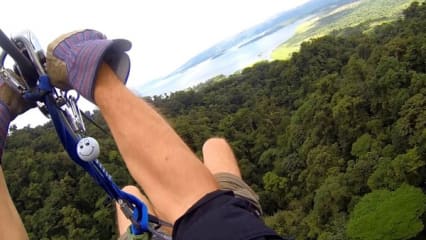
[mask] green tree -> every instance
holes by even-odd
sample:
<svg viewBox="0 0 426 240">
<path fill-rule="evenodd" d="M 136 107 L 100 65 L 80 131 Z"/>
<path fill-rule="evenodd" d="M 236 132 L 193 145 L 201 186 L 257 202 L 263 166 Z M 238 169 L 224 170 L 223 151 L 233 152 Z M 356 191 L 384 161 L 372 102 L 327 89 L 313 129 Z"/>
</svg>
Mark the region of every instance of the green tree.
<svg viewBox="0 0 426 240">
<path fill-rule="evenodd" d="M 376 190 L 364 196 L 355 207 L 350 217 L 347 227 L 347 234 L 350 239 L 357 240 L 383 240 L 381 239 L 398 240 L 409 239 L 416 236 L 424 227 L 420 217 L 425 212 L 426 204 L 426 197 L 421 190 L 412 186 L 405 184 L 393 192 L 386 190 Z"/>
<path fill-rule="evenodd" d="M 423 178 L 422 173 L 422 169 L 426 164 L 426 162 L 419 156 L 417 148 L 414 148 L 407 151 L 407 153 L 398 155 L 395 159 L 392 160 L 388 158 L 382 158 L 379 163 L 376 170 L 371 175 L 368 180 L 368 184 L 371 189 L 381 189 L 379 188 L 395 189 L 405 182 L 408 183 L 418 185 L 420 181 L 421 183 Z"/>
</svg>

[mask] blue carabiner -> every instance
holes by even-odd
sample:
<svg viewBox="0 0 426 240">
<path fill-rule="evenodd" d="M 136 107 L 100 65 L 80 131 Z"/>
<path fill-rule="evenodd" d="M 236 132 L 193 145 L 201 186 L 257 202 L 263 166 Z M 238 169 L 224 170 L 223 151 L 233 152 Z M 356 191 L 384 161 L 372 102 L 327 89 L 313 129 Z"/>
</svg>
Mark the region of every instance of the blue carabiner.
<svg viewBox="0 0 426 240">
<path fill-rule="evenodd" d="M 148 226 L 148 220 L 149 218 L 147 206 L 144 203 L 134 196 L 123 191 L 121 191 L 124 196 L 123 198 L 134 204 L 135 204 L 135 208 L 132 214 L 132 218 L 131 233 L 137 235 L 144 233 L 149 231 Z"/>
</svg>

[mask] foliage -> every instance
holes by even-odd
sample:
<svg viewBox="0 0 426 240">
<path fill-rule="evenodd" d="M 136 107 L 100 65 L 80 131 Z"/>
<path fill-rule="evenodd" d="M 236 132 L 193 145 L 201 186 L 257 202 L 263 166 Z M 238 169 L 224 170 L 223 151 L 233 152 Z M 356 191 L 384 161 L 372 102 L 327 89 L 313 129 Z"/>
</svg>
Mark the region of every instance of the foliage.
<svg viewBox="0 0 426 240">
<path fill-rule="evenodd" d="M 360 0 L 358 1 L 354 1 L 331 11 L 320 13 L 314 18 L 309 19 L 305 21 L 299 26 L 296 34 L 273 51 L 272 56 L 273 59 L 288 59 L 291 55 L 293 53 L 299 50 L 300 44 L 305 41 L 323 36 L 342 29 L 348 29 L 342 33 L 350 32 L 353 27 L 359 27 L 366 31 L 368 31 L 376 26 L 392 21 L 400 17 L 402 10 L 408 7 L 411 3 L 417 0 Z"/>
<path fill-rule="evenodd" d="M 387 239 L 408 239 L 417 235 L 424 227 L 420 218 L 426 209 L 426 197 L 420 189 L 405 184 L 393 192 L 386 190 L 376 190 L 364 196 L 355 207 L 348 223 L 347 232 L 350 239 L 374 240 Z"/>
<path fill-rule="evenodd" d="M 244 178 L 260 196 L 265 215 L 265 222 L 281 234 L 299 239 L 357 239 L 356 232 L 362 233 L 365 226 L 358 224 L 360 219 L 370 219 L 373 214 L 362 210 L 370 207 L 388 219 L 399 218 L 401 227 L 396 239 L 425 239 L 423 208 L 418 208 L 421 201 L 419 189 L 425 190 L 426 160 L 426 16 L 426 4 L 414 3 L 404 11 L 404 18 L 366 32 L 360 27 L 329 35 L 303 43 L 299 52 L 286 61 L 261 62 L 228 77 L 224 76 L 191 89 L 145 99 L 165 116 L 194 151 L 199 154 L 204 141 L 213 135 L 227 138 L 235 151 Z M 43 127 L 18 129 L 12 127 L 4 157 L 5 172 L 11 193 L 32 239 L 116 239 L 113 207 L 108 201 L 105 195 L 82 170 L 69 160 L 53 131 L 53 125 L 49 123 Z M 122 161 L 113 139 L 90 125 L 88 133 L 99 140 L 102 149 L 100 159 L 120 186 L 133 183 Z M 99 113 L 95 112 L 90 116 L 105 126 Z M 386 223 L 376 229 L 387 235 Z M 382 207 L 376 205 L 379 200 L 387 204 Z M 392 211 L 399 208 L 407 211 Z"/>
</svg>

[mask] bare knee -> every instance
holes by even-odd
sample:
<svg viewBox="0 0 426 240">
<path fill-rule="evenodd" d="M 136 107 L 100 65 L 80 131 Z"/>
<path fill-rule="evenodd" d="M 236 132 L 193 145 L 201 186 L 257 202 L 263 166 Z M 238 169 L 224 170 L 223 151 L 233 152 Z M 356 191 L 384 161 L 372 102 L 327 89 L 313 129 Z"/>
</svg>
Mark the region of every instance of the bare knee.
<svg viewBox="0 0 426 240">
<path fill-rule="evenodd" d="M 204 152 L 208 150 L 219 150 L 223 148 L 224 147 L 228 147 L 229 145 L 227 141 L 223 138 L 217 137 L 214 137 L 210 138 L 204 143 L 202 148 Z"/>
<path fill-rule="evenodd" d="M 129 193 L 133 195 L 137 195 L 141 194 L 141 192 L 138 187 L 137 187 L 133 185 L 128 185 L 124 187 L 121 189 L 125 192 Z"/>
<path fill-rule="evenodd" d="M 238 166 L 237 161 L 230 146 L 226 140 L 218 137 L 208 139 L 204 144 L 202 150 L 203 154 L 203 158 L 205 166 L 209 169 L 209 171 L 213 174 L 224 172 L 230 173 L 237 176 L 242 177 Z"/>
</svg>

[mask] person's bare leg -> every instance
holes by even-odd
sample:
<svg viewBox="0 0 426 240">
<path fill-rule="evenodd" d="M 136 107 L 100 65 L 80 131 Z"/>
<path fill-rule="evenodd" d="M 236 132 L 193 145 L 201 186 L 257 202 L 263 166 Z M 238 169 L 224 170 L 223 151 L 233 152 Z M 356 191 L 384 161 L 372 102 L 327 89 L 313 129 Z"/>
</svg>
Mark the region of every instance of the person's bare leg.
<svg viewBox="0 0 426 240">
<path fill-rule="evenodd" d="M 0 165 L 0 240 L 6 239 L 10 239 L 17 240 L 29 239 L 27 233 L 21 219 L 14 205 L 8 190 L 2 169 Z"/>
<path fill-rule="evenodd" d="M 168 222 L 173 223 L 181 216 L 196 202 L 206 194 L 218 189 L 214 178 L 209 171 L 164 119 L 152 107 L 132 93 L 105 63 L 98 72 L 94 93 L 95 101 L 99 108 L 110 129 L 129 171 L 136 181 L 143 189 L 157 210 Z"/>
<path fill-rule="evenodd" d="M 241 175 L 236 158 L 231 148 L 226 140 L 222 138 L 209 138 L 204 144 L 202 149 L 204 164 L 209 169 L 212 174 L 222 173 L 224 172 L 232 174 L 241 178 Z"/>
<path fill-rule="evenodd" d="M 262 213 L 262 209 L 260 204 L 258 195 L 253 190 L 242 178 L 237 160 L 230 146 L 226 140 L 222 138 L 209 138 L 204 144 L 202 150 L 204 163 L 207 168 L 211 171 L 219 185 L 220 189 L 233 191 L 235 195 L 244 198 L 253 204 L 255 213 L 260 216 Z"/>
</svg>

